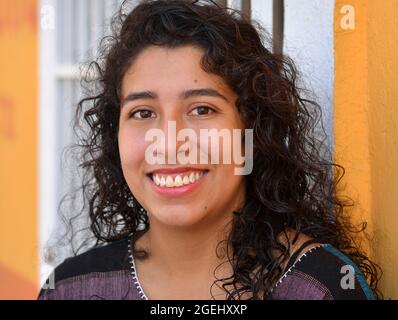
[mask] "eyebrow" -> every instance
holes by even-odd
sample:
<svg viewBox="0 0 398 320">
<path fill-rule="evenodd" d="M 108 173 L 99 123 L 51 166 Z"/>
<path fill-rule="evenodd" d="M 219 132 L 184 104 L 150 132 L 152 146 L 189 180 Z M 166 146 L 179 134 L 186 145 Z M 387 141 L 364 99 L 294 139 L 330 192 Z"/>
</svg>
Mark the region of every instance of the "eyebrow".
<svg viewBox="0 0 398 320">
<path fill-rule="evenodd" d="M 203 96 L 208 96 L 221 98 L 226 101 L 229 102 L 227 98 L 216 90 L 215 89 L 207 88 L 201 88 L 199 89 L 193 89 L 184 91 L 180 94 L 179 98 L 182 99 L 187 99 L 192 97 Z M 159 98 L 157 94 L 151 91 L 144 91 L 140 92 L 134 92 L 130 93 L 124 98 L 123 102 L 122 107 L 128 102 L 129 102 L 141 99 L 150 99 L 155 100 Z"/>
</svg>

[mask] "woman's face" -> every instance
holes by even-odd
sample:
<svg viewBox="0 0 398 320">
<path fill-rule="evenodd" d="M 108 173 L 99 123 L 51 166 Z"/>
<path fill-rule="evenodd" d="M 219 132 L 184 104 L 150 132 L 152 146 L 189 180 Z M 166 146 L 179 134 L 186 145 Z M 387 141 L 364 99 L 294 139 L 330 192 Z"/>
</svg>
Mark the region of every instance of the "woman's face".
<svg viewBox="0 0 398 320">
<path fill-rule="evenodd" d="M 225 147 L 221 138 L 219 145 L 208 149 L 200 138 L 200 129 L 229 130 L 232 138 L 232 129 L 245 129 L 235 105 L 237 96 L 226 84 L 221 77 L 204 72 L 199 64 L 203 52 L 196 47 L 188 46 L 171 49 L 162 47 L 150 46 L 140 53 L 129 68 L 122 79 L 121 106 L 118 140 L 123 174 L 132 193 L 142 206 L 147 210 L 150 222 L 155 221 L 169 226 L 182 227 L 190 227 L 203 223 L 213 222 L 217 219 L 224 218 L 243 205 L 244 199 L 244 176 L 234 174 L 235 163 L 223 163 L 223 151 L 232 152 L 233 146 Z M 178 142 L 167 134 L 174 125 L 177 136 L 181 129 L 192 129 L 197 138 Z M 165 137 L 164 144 L 159 143 L 156 148 L 152 148 L 156 140 L 149 140 L 144 137 L 155 129 L 161 130 Z M 195 147 L 197 155 L 196 163 L 181 164 L 179 156 L 190 157 Z M 164 157 L 166 163 L 160 164 L 147 160 L 151 157 Z M 219 162 L 210 159 L 213 152 L 220 152 Z M 184 145 L 189 147 L 180 153 Z M 176 163 L 170 162 L 174 155 Z M 208 139 L 209 147 L 212 142 Z"/>
</svg>

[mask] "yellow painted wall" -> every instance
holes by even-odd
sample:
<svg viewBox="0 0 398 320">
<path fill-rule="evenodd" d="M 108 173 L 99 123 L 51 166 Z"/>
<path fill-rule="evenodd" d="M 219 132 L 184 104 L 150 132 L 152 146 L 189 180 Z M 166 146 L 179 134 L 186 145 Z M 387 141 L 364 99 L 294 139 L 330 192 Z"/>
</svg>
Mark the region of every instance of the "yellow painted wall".
<svg viewBox="0 0 398 320">
<path fill-rule="evenodd" d="M 398 61 L 396 57 L 398 50 L 398 0 L 336 0 L 335 6 L 335 160 L 346 168 L 346 176 L 344 180 L 347 194 L 357 201 L 357 206 L 353 213 L 356 220 L 365 220 L 369 222 L 369 233 L 373 237 L 370 246 L 370 254 L 382 268 L 384 272 L 380 287 L 386 298 L 398 299 L 398 211 L 396 201 L 398 197 Z M 348 11 L 341 12 L 342 6 L 351 5 L 355 13 L 355 29 L 344 29 L 340 23 Z"/>
<path fill-rule="evenodd" d="M 37 0 L 0 0 L 0 175 L 0 299 L 12 299 L 16 298 L 27 299 L 36 297 L 38 288 L 37 277 L 38 273 L 37 196 L 37 155 L 38 79 Z"/>
</svg>

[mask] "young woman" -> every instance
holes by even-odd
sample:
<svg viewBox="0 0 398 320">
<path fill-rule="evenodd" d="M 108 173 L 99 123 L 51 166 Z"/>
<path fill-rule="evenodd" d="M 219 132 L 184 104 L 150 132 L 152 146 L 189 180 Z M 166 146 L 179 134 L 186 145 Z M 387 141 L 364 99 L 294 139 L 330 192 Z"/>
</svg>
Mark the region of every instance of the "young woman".
<svg viewBox="0 0 398 320">
<path fill-rule="evenodd" d="M 82 111 L 90 132 L 85 140 L 86 156 L 81 166 L 94 178 L 83 186 L 89 201 L 91 228 L 98 244 L 86 252 L 67 259 L 53 271 L 54 288 L 42 288 L 38 299 L 377 299 L 377 268 L 356 245 L 356 230 L 347 217 L 347 203 L 337 196 L 336 189 L 340 176 L 339 166 L 332 163 L 319 135 L 315 133 L 319 105 L 303 98 L 296 85 L 296 70 L 289 59 L 271 53 L 266 47 L 266 34 L 238 12 L 209 3 L 179 0 L 163 1 L 145 1 L 120 20 L 114 20 L 114 34 L 104 45 L 103 55 L 94 65 L 98 70 L 97 93 L 82 100 L 79 104 L 77 119 Z M 165 135 L 164 144 L 152 149 L 147 132 L 168 132 L 171 123 L 177 132 L 187 128 L 198 135 L 203 129 L 251 130 L 253 169 L 247 174 L 236 174 L 234 163 L 206 163 L 152 162 L 150 156 L 166 159 L 181 152 L 187 157 L 197 145 L 193 144 L 184 149 L 182 140 L 173 145 L 170 136 Z M 237 148 L 223 145 L 210 151 L 232 152 Z M 250 142 L 244 134 L 241 141 L 245 146 Z M 199 146 L 197 151 L 208 156 L 203 148 Z"/>
</svg>

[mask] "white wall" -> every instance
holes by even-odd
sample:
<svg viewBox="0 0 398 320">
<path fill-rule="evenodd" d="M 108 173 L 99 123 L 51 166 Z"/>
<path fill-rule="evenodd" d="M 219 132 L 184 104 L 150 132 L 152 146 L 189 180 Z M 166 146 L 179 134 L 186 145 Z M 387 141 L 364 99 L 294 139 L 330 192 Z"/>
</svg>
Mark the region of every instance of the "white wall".
<svg viewBox="0 0 398 320">
<path fill-rule="evenodd" d="M 272 13 L 273 7 L 272 5 L 273 1 L 271 0 L 253 0 L 251 1 L 252 19 L 253 19 L 261 23 L 269 33 L 272 37 L 272 35 L 273 11 Z"/>
<path fill-rule="evenodd" d="M 314 1 L 302 0 L 285 0 L 285 25 L 284 52 L 294 60 L 299 70 L 302 74 L 306 87 L 311 88 L 318 98 L 318 101 L 322 107 L 325 129 L 329 137 L 329 145 L 333 147 L 333 122 L 334 68 L 334 0 L 318 0 Z"/>
<path fill-rule="evenodd" d="M 322 106 L 325 129 L 329 137 L 328 142 L 330 146 L 333 146 L 333 106 L 334 84 L 334 35 L 333 30 L 334 0 L 285 0 L 284 35 L 284 52 L 294 60 L 299 71 L 302 75 L 303 82 L 305 87 L 312 90 L 316 96 L 318 103 Z M 272 36 L 272 0 L 252 0 L 252 17 L 263 25 Z"/>
<path fill-rule="evenodd" d="M 40 93 L 39 98 L 39 168 L 39 196 L 38 203 L 39 221 L 38 225 L 40 268 L 38 278 L 42 285 L 55 265 L 71 254 L 59 247 L 51 263 L 47 264 L 44 259 L 44 249 L 55 241 L 57 235 L 64 231 L 65 226 L 58 216 L 58 206 L 62 197 L 73 187 L 78 184 L 77 168 L 73 160 L 64 156 L 65 147 L 73 143 L 72 126 L 72 120 L 81 91 L 79 85 L 79 67 L 89 59 L 95 57 L 98 42 L 105 32 L 109 32 L 109 17 L 115 13 L 122 0 L 40 0 L 38 18 L 40 23 L 39 38 Z M 48 20 L 48 14 L 53 14 L 53 19 Z M 70 216 L 78 214 L 71 211 Z"/>
</svg>

